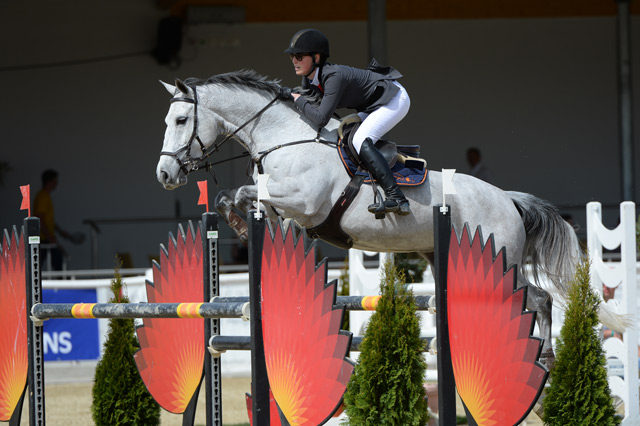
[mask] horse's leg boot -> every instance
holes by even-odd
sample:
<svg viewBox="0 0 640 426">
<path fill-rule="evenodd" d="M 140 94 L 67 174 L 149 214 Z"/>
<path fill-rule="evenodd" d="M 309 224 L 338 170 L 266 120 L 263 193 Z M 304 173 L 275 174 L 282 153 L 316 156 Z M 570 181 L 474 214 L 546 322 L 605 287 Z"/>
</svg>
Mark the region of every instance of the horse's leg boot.
<svg viewBox="0 0 640 426">
<path fill-rule="evenodd" d="M 400 215 L 408 215 L 410 212 L 409 202 L 404 195 L 398 186 L 387 162 L 379 151 L 375 147 L 369 137 L 363 143 L 360 150 L 360 157 L 366 167 L 383 190 L 385 194 L 386 198 L 383 203 L 371 204 L 367 209 L 373 213 L 380 213 L 383 207 L 385 213 L 396 213 Z"/>
</svg>

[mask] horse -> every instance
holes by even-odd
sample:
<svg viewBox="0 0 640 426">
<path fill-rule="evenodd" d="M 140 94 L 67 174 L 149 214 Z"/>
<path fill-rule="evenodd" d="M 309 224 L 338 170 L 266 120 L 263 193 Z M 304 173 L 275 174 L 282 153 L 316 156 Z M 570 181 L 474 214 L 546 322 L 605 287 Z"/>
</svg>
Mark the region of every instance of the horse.
<svg viewBox="0 0 640 426">
<path fill-rule="evenodd" d="M 270 198 L 257 204 L 257 184 L 251 184 L 219 192 L 215 204 L 218 211 L 242 239 L 246 239 L 246 225 L 241 225 L 234 208 L 246 213 L 252 208 L 263 208 L 271 220 L 281 217 L 308 229 L 323 223 L 350 180 L 336 151 L 338 120 L 333 118 L 324 129 L 316 129 L 296 109 L 292 101 L 280 99 L 280 81 L 269 79 L 250 69 L 213 76 L 206 80 L 192 78 L 175 82 L 175 86 L 161 82 L 173 97 L 165 120 L 167 128 L 156 172 L 158 180 L 166 189 L 174 189 L 187 183 L 187 175 L 202 166 L 221 144 L 233 139 L 242 145 L 253 164 L 252 179 L 257 183 L 259 174 L 269 174 L 267 187 Z M 453 226 L 461 231 L 466 222 L 473 230 L 480 225 L 484 234 L 494 236 L 495 247 L 504 247 L 507 260 L 519 264 L 517 287 L 527 287 L 527 308 L 537 312 L 536 319 L 543 342 L 540 361 L 551 369 L 555 360 L 552 346 L 551 311 L 554 297 L 539 284 L 544 276 L 550 281 L 553 295 L 561 300 L 566 296 L 569 282 L 574 276 L 580 252 L 576 233 L 552 204 L 529 194 L 504 190 L 468 175 L 455 174 L 456 195 L 447 196 Z M 382 252 L 416 252 L 434 264 L 433 206 L 443 204 L 442 173 L 429 170 L 426 184 L 415 187 L 404 187 L 404 193 L 410 201 L 412 213 L 408 216 L 390 215 L 377 221 L 366 208 L 372 200 L 371 192 L 361 189 L 338 224 L 349 237 L 354 248 Z M 613 329 L 622 329 L 609 315 L 602 314 L 601 319 Z M 225 138 L 216 144 L 218 136 Z"/>
</svg>

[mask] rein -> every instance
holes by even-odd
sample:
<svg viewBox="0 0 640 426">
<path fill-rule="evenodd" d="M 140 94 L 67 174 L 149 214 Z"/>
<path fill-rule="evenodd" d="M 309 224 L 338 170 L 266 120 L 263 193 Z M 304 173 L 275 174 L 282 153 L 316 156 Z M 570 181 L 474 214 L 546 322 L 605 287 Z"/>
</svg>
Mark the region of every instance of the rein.
<svg viewBox="0 0 640 426">
<path fill-rule="evenodd" d="M 186 145 L 173 152 L 165 151 L 161 151 L 160 156 L 165 155 L 174 158 L 178 163 L 182 171 L 187 175 L 192 171 L 196 171 L 202 168 L 209 170 L 215 165 L 249 156 L 249 151 L 244 153 L 227 159 L 215 162 L 205 162 L 214 152 L 218 151 L 221 146 L 249 124 L 260 116 L 278 100 L 277 96 L 232 133 L 228 135 L 221 141 L 208 150 L 198 135 L 198 100 L 197 91 L 195 86 L 190 86 L 193 91 L 193 99 L 185 97 L 172 98 L 170 102 L 185 102 L 194 104 L 194 116 L 192 133 L 189 140 Z M 321 139 L 319 130 L 315 139 L 301 140 L 278 145 L 264 151 L 258 152 L 259 157 L 252 161 L 257 165 L 259 173 L 263 174 L 262 160 L 270 153 L 282 148 L 295 145 L 315 142 L 327 145 L 339 146 L 339 143 Z M 191 156 L 191 150 L 194 140 L 198 142 L 202 155 L 198 157 Z M 184 158 L 179 155 L 186 151 Z"/>
</svg>

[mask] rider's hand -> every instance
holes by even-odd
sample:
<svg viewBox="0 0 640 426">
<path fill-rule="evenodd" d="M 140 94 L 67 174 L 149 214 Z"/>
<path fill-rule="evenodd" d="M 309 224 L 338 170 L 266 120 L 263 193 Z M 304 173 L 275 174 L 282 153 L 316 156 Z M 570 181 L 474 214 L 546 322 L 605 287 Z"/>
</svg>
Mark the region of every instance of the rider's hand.
<svg viewBox="0 0 640 426">
<path fill-rule="evenodd" d="M 292 91 L 292 89 L 288 87 L 284 86 L 281 86 L 278 95 L 278 97 L 283 100 L 293 100 Z"/>
</svg>

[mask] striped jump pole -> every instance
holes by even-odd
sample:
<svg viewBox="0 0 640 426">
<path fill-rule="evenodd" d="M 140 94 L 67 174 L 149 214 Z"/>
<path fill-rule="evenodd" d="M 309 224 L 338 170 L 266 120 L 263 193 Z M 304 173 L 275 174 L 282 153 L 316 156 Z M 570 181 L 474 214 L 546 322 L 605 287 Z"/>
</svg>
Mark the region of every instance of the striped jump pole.
<svg viewBox="0 0 640 426">
<path fill-rule="evenodd" d="M 348 311 L 375 311 L 381 296 L 377 295 L 373 296 L 337 296 L 336 299 L 335 305 L 343 308 Z M 435 296 L 414 296 L 415 302 L 418 310 L 428 310 L 434 313 L 435 311 Z M 237 296 L 239 297 L 214 297 L 211 302 L 218 303 L 242 303 L 249 302 L 249 297 Z"/>
<path fill-rule="evenodd" d="M 249 318 L 249 302 L 245 303 L 88 303 L 66 304 L 54 304 L 38 303 L 33 306 L 31 312 L 33 318 L 39 320 L 59 318 L 93 319 L 98 318 L 208 318 L 214 319 L 225 318 Z"/>
</svg>

